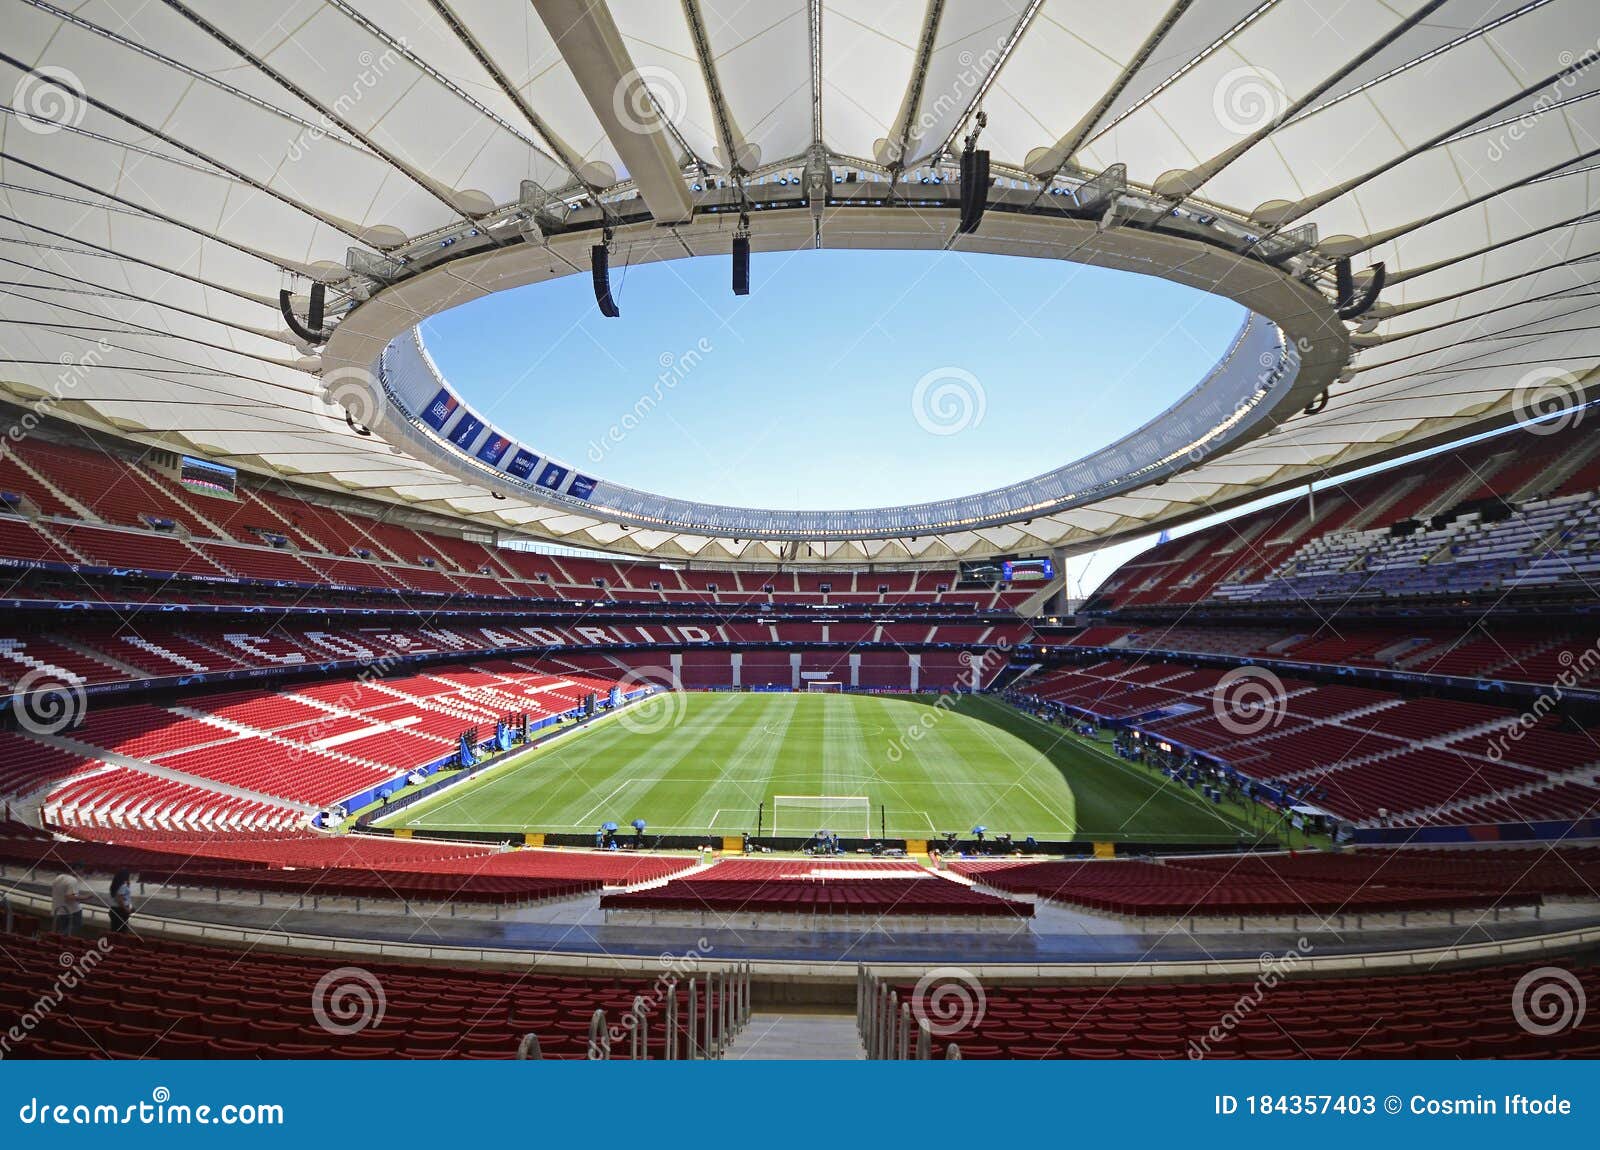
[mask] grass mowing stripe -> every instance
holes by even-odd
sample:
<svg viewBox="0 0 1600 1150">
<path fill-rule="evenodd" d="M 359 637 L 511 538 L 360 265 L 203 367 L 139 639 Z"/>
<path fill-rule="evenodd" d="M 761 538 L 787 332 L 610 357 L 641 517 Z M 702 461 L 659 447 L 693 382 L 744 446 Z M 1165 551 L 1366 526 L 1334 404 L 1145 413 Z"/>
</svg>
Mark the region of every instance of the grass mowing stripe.
<svg viewBox="0 0 1600 1150">
<path fill-rule="evenodd" d="M 713 696 L 712 712 L 706 722 L 690 727 L 686 724 L 671 725 L 661 732 L 641 733 L 630 728 L 626 711 L 618 722 L 615 748 L 606 748 L 604 782 L 591 781 L 586 784 L 599 801 L 587 806 L 582 815 L 572 815 L 570 807 L 549 810 L 550 826 L 574 823 L 587 830 L 608 819 L 625 825 L 636 817 L 650 817 L 633 801 L 653 786 L 646 781 L 653 778 L 668 778 L 676 768 L 697 751 L 701 744 L 716 735 L 724 701 Z M 573 769 L 574 778 L 583 778 L 587 772 Z M 623 752 L 624 748 L 637 748 L 633 757 Z M 667 707 L 676 705 L 662 699 L 657 705 Z M 613 784 L 609 792 L 601 793 L 607 783 Z"/>
<path fill-rule="evenodd" d="M 1060 825 L 1063 837 L 1071 838 L 1076 830 L 1076 794 L 1070 781 L 1067 782 L 1067 797 L 1070 805 L 1065 811 L 1053 810 L 1027 785 L 1027 780 L 1038 770 L 1056 770 L 1055 766 L 1047 756 L 1034 748 L 1035 758 L 1025 763 L 1016 763 L 1022 772 L 1019 778 L 1012 782 L 1011 787 L 1020 790 L 1037 805 L 1046 819 L 1056 820 Z M 999 729 L 986 721 L 979 728 L 1000 755 L 1009 756 L 1013 754 L 1013 748 L 1002 742 L 997 733 Z"/>
<path fill-rule="evenodd" d="M 1064 757 L 1070 758 L 1074 752 L 1091 757 L 1116 768 L 1135 787 L 1129 788 L 1135 793 L 1141 789 L 1147 792 L 1146 798 L 1125 818 L 1132 819 L 1159 797 L 1167 801 L 1177 801 L 1208 817 L 1212 821 L 1220 824 L 1235 836 L 1242 832 L 1254 838 L 1255 832 L 1244 823 L 1217 810 L 1187 788 L 1172 785 L 1163 777 L 1153 777 L 1148 770 L 1142 770 L 1095 744 L 1080 740 L 1064 729 L 1004 704 L 986 699 L 980 705 L 1001 711 L 1021 724 L 1051 736 L 1051 749 L 1061 748 Z"/>
<path fill-rule="evenodd" d="M 675 698 L 682 722 L 658 731 L 636 730 L 619 716 L 557 741 L 484 780 L 467 784 L 392 817 L 387 824 L 438 829 L 512 829 L 591 832 L 601 821 L 645 818 L 654 830 L 732 834 L 754 827 L 754 808 L 776 795 L 867 795 L 875 833 L 886 806 L 889 836 L 919 838 L 980 823 L 1018 837 L 1217 839 L 1218 815 L 1185 792 L 1159 788 L 1123 764 L 1057 738 L 1055 730 L 987 699 L 968 697 L 934 706 L 935 698 L 791 693 L 689 693 Z"/>
<path fill-rule="evenodd" d="M 720 780 L 723 786 L 702 787 L 677 779 L 672 787 L 691 786 L 690 793 L 700 795 L 684 819 L 691 824 L 698 818 L 703 826 L 726 834 L 755 829 L 756 811 L 765 798 L 766 784 L 784 735 L 769 733 L 774 726 L 780 732 L 786 730 L 790 713 L 772 704 L 782 696 L 768 696 L 759 707 L 740 708 L 731 704 L 722 717 L 728 737 L 705 749 L 705 765 L 714 769 L 713 782 Z M 648 804 L 659 798 L 667 801 L 671 794 L 654 787 L 643 799 Z M 741 729 L 733 720 L 741 715 L 750 716 Z M 724 749 L 723 744 L 737 732 L 739 740 Z M 712 820 L 720 812 L 722 818 L 713 827 Z"/>
</svg>

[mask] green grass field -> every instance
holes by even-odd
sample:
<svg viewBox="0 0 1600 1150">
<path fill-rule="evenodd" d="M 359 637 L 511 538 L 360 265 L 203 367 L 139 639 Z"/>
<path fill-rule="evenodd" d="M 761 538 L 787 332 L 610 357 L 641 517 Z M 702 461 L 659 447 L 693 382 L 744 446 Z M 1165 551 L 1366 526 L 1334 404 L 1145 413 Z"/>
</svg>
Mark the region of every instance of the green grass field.
<svg viewBox="0 0 1600 1150">
<path fill-rule="evenodd" d="M 589 832 L 608 819 L 627 829 L 634 817 L 646 819 L 652 832 L 732 835 L 755 830 L 758 804 L 766 803 L 765 834 L 808 835 L 818 829 L 818 816 L 795 807 L 774 826 L 774 796 L 867 796 L 876 836 L 882 807 L 889 837 L 923 838 L 980 825 L 1024 839 L 1236 841 L 1242 826 L 1182 787 L 990 699 L 917 697 L 810 694 L 683 693 L 657 696 L 573 734 L 379 822 L 380 826 L 504 831 Z M 865 817 L 856 814 L 827 820 L 829 829 L 846 836 L 866 832 Z"/>
</svg>

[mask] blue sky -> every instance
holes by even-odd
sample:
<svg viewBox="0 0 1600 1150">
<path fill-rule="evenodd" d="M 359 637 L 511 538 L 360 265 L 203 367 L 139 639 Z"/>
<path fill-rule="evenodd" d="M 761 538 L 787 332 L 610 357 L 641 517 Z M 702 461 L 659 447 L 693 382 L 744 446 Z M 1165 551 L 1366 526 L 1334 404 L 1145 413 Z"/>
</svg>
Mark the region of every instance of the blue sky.
<svg viewBox="0 0 1600 1150">
<path fill-rule="evenodd" d="M 776 508 L 864 507 L 955 496 L 1028 477 L 1090 452 L 1148 420 L 1197 381 L 1221 354 L 1243 317 L 1232 302 L 1150 277 L 1056 261 L 949 253 L 826 251 L 755 255 L 750 297 L 732 296 L 726 256 L 625 267 L 625 252 L 614 256 L 612 281 L 623 315 L 611 321 L 597 315 L 587 274 L 497 294 L 428 320 L 423 335 L 441 370 L 473 405 L 506 431 L 601 478 L 684 498 Z"/>
</svg>

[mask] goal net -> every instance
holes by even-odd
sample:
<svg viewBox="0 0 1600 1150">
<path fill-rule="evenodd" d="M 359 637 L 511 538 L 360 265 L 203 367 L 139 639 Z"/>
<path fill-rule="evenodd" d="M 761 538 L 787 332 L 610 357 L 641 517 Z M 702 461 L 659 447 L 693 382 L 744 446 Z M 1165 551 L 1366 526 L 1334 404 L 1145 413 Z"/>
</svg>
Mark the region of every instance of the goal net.
<svg viewBox="0 0 1600 1150">
<path fill-rule="evenodd" d="M 871 837 L 871 802 L 867 796 L 777 795 L 772 798 L 773 834 L 778 837 L 809 837 L 821 829 L 846 837 Z"/>
<path fill-rule="evenodd" d="M 816 681 L 812 680 L 805 683 L 807 692 L 843 693 L 843 684 L 836 681 Z"/>
</svg>

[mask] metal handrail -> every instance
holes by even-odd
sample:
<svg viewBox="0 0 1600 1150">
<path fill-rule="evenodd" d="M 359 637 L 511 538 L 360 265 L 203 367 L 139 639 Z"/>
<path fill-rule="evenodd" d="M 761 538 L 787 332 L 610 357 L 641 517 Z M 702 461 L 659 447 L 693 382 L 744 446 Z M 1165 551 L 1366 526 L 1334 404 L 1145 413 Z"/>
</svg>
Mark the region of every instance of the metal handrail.
<svg viewBox="0 0 1600 1150">
<path fill-rule="evenodd" d="M 611 1039 L 604 1008 L 596 1008 L 590 1018 L 587 1054 L 589 1060 L 611 1060 Z"/>
<path fill-rule="evenodd" d="M 632 1003 L 631 1016 L 633 1023 L 630 1033 L 630 1059 L 634 1061 L 649 1060 L 648 1033 L 648 1019 L 646 1001 L 642 995 L 636 995 Z"/>
</svg>

